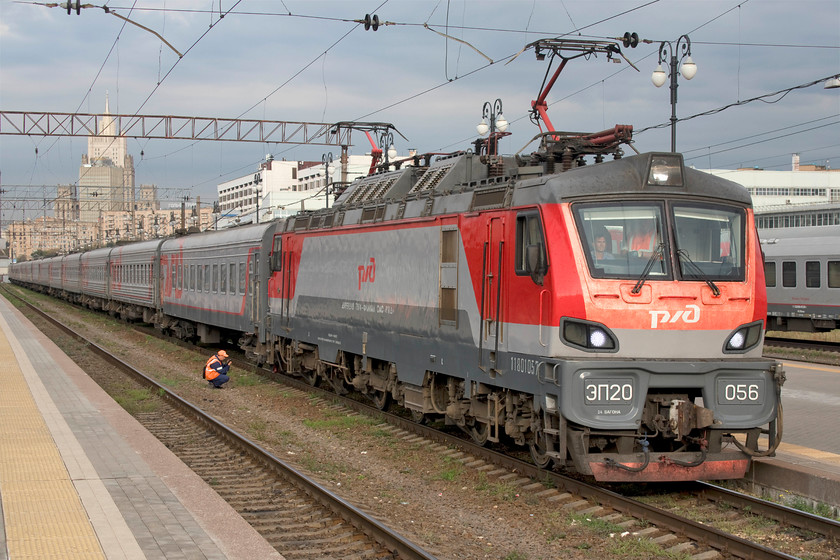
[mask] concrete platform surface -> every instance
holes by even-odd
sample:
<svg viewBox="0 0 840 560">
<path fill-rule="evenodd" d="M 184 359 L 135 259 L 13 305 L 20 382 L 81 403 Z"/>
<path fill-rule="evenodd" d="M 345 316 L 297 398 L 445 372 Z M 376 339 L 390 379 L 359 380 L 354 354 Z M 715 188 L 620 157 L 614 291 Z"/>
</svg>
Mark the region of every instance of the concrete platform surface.
<svg viewBox="0 0 840 560">
<path fill-rule="evenodd" d="M 0 389 L 0 477 L 0 559 L 198 559 L 283 559 L 280 555 L 213 490 L 117 404 L 47 338 L 4 299 L 0 297 L 0 363 L 4 364 Z"/>
</svg>

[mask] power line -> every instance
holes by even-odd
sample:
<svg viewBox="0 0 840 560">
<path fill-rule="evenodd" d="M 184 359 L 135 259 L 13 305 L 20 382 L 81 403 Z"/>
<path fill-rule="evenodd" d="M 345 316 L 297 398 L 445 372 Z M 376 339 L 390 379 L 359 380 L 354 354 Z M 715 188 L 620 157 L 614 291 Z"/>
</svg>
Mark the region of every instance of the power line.
<svg viewBox="0 0 840 560">
<path fill-rule="evenodd" d="M 676 122 L 688 121 L 703 116 L 707 116 L 719 113 L 732 107 L 744 105 L 756 101 L 760 101 L 772 104 L 780 101 L 791 92 L 800 89 L 808 88 L 817 84 L 823 83 L 837 75 L 833 74 L 810 82 L 787 88 L 771 93 L 765 94 L 741 101 L 734 102 L 727 105 L 685 117 L 679 118 Z M 641 129 L 635 132 L 636 136 L 649 130 L 653 129 L 664 128 L 670 126 L 670 122 L 666 122 Z M 769 98 L 779 96 L 779 98 L 772 101 L 764 101 Z"/>
<path fill-rule="evenodd" d="M 794 128 L 811 124 L 830 119 L 836 118 L 840 115 L 836 114 L 803 122 L 788 126 L 754 134 L 736 139 L 730 140 L 723 142 L 689 150 L 682 151 L 684 156 L 691 153 L 696 152 L 747 140 L 770 134 L 787 130 Z M 704 157 L 710 154 L 703 154 Z"/>
</svg>

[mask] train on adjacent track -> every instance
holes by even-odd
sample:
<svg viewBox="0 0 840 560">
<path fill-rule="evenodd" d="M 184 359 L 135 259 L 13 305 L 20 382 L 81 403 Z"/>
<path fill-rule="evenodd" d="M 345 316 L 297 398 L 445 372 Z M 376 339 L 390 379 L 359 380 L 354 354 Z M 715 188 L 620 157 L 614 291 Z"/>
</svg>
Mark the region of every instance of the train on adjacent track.
<svg viewBox="0 0 840 560">
<path fill-rule="evenodd" d="M 765 273 L 768 303 L 767 330 L 776 331 L 827 332 L 840 328 L 840 226 L 816 226 L 810 227 L 784 228 L 761 230 L 760 234 L 765 260 Z"/>
<path fill-rule="evenodd" d="M 330 208 L 262 224 L 118 246 L 11 265 L 11 281 L 129 319 L 152 323 L 168 334 L 215 344 L 234 339 L 252 359 L 315 382 L 328 382 L 338 391 L 358 390 L 383 409 L 394 399 L 418 420 L 443 417 L 482 443 L 505 438 L 529 447 L 536 464 L 547 467 L 554 463 L 607 482 L 741 478 L 765 433 L 771 453 L 778 441 L 782 369 L 761 356 L 766 305 L 764 268 L 748 192 L 739 185 L 686 167 L 679 153 L 650 153 L 621 158 L 630 127 L 616 129 L 586 136 L 544 135 L 541 149 L 526 158 L 467 152 L 422 159 L 355 181 Z M 594 155 L 599 162 L 584 166 L 584 154 Z"/>
</svg>

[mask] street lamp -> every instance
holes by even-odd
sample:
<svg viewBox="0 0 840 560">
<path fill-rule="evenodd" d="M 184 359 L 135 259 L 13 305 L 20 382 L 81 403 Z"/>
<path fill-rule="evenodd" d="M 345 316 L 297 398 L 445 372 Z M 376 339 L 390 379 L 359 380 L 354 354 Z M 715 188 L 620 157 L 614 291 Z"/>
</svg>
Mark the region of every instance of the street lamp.
<svg viewBox="0 0 840 560">
<path fill-rule="evenodd" d="M 328 209 L 329 207 L 329 185 L 330 173 L 332 166 L 333 158 L 333 154 L 330 152 L 326 154 L 322 154 L 322 162 L 324 166 L 325 174 L 325 188 L 324 186 L 326 200 L 326 204 L 325 208 Z M 386 156 L 386 165 L 388 160 Z"/>
<path fill-rule="evenodd" d="M 661 87 L 670 76 L 671 129 L 671 151 L 676 153 L 676 131 L 675 127 L 677 119 L 676 114 L 677 92 L 677 75 L 681 74 L 685 79 L 690 80 L 695 76 L 697 68 L 691 57 L 691 44 L 688 35 L 681 35 L 674 46 L 671 42 L 665 41 L 660 43 L 658 65 L 652 76 L 652 82 L 657 87 Z M 669 72 L 664 71 L 662 63 L 669 60 Z M 677 66 L 678 61 L 682 61 L 678 72 Z"/>
<path fill-rule="evenodd" d="M 393 133 L 388 132 L 384 132 L 380 135 L 379 142 L 379 146 L 382 151 L 384 158 L 384 169 L 387 171 L 389 167 L 389 160 L 395 159 L 397 155 L 397 151 L 394 146 L 394 142 Z"/>
<path fill-rule="evenodd" d="M 496 99 L 494 103 L 485 102 L 483 106 L 481 122 L 475 127 L 480 136 L 486 136 L 489 132 L 488 140 L 489 154 L 494 156 L 496 152 L 497 135 L 496 130 L 502 133 L 506 131 L 509 124 L 502 114 L 502 103 L 500 99 Z"/>
</svg>

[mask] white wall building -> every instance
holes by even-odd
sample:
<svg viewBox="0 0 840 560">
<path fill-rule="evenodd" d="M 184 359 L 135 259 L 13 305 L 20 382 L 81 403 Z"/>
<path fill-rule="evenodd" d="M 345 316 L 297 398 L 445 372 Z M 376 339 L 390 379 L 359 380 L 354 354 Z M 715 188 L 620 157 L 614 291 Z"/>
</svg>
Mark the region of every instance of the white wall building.
<svg viewBox="0 0 840 560">
<path fill-rule="evenodd" d="M 326 179 L 324 164 L 319 161 L 315 162 L 275 160 L 269 153 L 255 172 L 218 185 L 220 216 L 217 227 L 222 228 L 245 223 L 262 222 L 293 215 L 302 210 L 315 210 L 325 208 L 327 196 L 324 190 Z M 333 162 L 329 176 L 331 188 L 368 174 L 372 157 L 368 155 L 349 155 L 345 173 L 338 158 Z M 330 192 L 329 199 L 331 205 L 335 198 Z M 259 209 L 259 218 L 257 221 L 257 209 Z"/>
<path fill-rule="evenodd" d="M 793 154 L 791 171 L 775 171 L 751 168 L 745 169 L 714 169 L 707 171 L 714 175 L 734 181 L 746 187 L 751 194 L 757 217 L 757 224 L 760 229 L 766 229 L 780 227 L 802 227 L 832 225 L 840 225 L 840 170 L 831 170 L 826 166 L 800 165 L 798 154 Z"/>
</svg>

